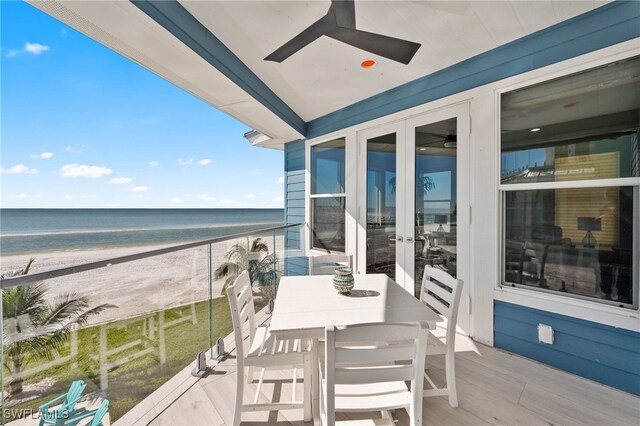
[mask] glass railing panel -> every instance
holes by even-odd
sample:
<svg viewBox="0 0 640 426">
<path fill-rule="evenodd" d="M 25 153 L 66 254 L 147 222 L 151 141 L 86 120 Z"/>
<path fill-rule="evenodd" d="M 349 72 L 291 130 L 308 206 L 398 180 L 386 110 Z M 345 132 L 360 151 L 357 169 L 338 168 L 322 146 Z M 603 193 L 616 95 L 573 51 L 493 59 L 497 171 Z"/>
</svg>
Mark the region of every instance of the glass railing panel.
<svg viewBox="0 0 640 426">
<path fill-rule="evenodd" d="M 13 276 L 5 271 L 23 268 L 30 257 L 14 259 L 12 265 L 2 258 L 2 296 L 3 363 L 2 382 L 3 424 L 21 418 L 39 419 L 38 406 L 66 393 L 73 381 L 82 380 L 87 386 L 77 407 L 88 409 L 96 408 L 105 398 L 110 401 L 109 414 L 111 423 L 121 418 L 144 399 L 177 375 L 188 376 L 198 353 L 210 351 L 218 340 L 231 334 L 233 327 L 225 289 L 243 269 L 251 271 L 257 311 L 263 309 L 275 298 L 279 278 L 295 270 L 297 276 L 306 273 L 306 261 L 304 257 L 303 226 L 297 225 L 286 229 L 256 231 L 243 237 L 232 236 L 182 247 L 161 248 L 156 251 L 89 263 L 82 253 L 73 267 L 66 262 L 58 263 L 55 271 L 49 255 L 39 255 L 28 274 Z"/>
<path fill-rule="evenodd" d="M 198 352 L 209 350 L 211 338 L 228 334 L 231 330 L 228 319 L 210 335 L 210 312 L 209 245 L 198 247 L 136 260 L 12 287 L 10 282 L 3 282 L 3 411 L 5 423 L 20 417 L 37 417 L 39 406 L 66 392 L 73 381 L 83 380 L 87 385 L 79 407 L 96 408 L 105 397 L 110 400 L 109 415 L 112 423 L 194 361 Z M 215 299 L 211 302 L 220 320 L 229 316 L 226 300 Z"/>
<path fill-rule="evenodd" d="M 254 302 L 258 311 L 269 304 L 269 301 L 275 299 L 275 287 L 281 274 L 281 264 L 283 260 L 277 256 L 284 250 L 283 230 L 277 230 L 274 236 L 274 231 L 257 232 L 247 236 L 216 243 L 212 245 L 214 271 L 212 288 L 214 297 L 226 294 L 226 288 L 232 284 L 242 271 L 248 270 L 254 293 Z"/>
<path fill-rule="evenodd" d="M 308 259 L 305 252 L 306 247 L 305 238 L 305 229 L 304 225 L 298 225 L 293 227 L 288 228 L 283 231 L 284 247 L 283 252 L 280 257 L 283 259 L 282 266 L 284 276 L 289 276 L 308 275 Z"/>
</svg>

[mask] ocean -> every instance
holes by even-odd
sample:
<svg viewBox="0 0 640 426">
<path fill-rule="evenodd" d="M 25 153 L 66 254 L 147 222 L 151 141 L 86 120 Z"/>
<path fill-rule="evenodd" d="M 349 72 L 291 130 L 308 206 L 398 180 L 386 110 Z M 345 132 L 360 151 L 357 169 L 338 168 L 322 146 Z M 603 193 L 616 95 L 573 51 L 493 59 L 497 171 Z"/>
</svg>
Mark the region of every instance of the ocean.
<svg viewBox="0 0 640 426">
<path fill-rule="evenodd" d="M 214 238 L 283 224 L 284 214 L 283 209 L 0 209 L 0 256 L 105 248 L 177 244 Z"/>
</svg>

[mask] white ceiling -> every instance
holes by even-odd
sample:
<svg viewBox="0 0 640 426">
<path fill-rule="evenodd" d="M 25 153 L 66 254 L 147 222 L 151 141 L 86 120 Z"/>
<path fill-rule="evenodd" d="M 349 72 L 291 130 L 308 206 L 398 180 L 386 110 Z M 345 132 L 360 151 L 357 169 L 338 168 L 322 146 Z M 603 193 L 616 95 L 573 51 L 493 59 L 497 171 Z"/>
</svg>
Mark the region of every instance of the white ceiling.
<svg viewBox="0 0 640 426">
<path fill-rule="evenodd" d="M 304 1 L 279 1 L 181 1 L 182 5 L 251 69 L 269 88 L 304 120 L 308 121 L 384 91 L 429 74 L 491 49 L 600 6 L 609 1 L 570 1 L 548 0 L 524 1 L 450 1 L 355 0 L 357 29 L 383 34 L 423 44 L 409 65 L 404 65 L 366 52 L 324 36 L 281 63 L 263 61 L 265 57 L 325 14 L 330 6 L 330 0 Z M 275 114 L 248 94 L 129 1 L 26 0 L 35 6 L 238 119 L 255 129 L 274 138 L 274 144 L 303 137 Z M 367 70 L 360 67 L 361 60 L 370 58 L 378 60 L 377 66 Z"/>
<path fill-rule="evenodd" d="M 306 122 L 386 90 L 434 72 L 602 5 L 607 1 L 560 1 L 554 0 L 518 1 L 381 1 L 355 0 L 356 28 L 421 43 L 421 47 L 408 66 L 369 53 L 324 36 L 312 43 L 281 63 L 263 61 L 265 57 L 325 14 L 331 1 L 232 1 L 214 2 L 182 0 L 181 4 L 229 48 L 263 81 Z M 370 58 L 377 60 L 376 68 L 368 69 L 360 68 L 361 61 Z"/>
</svg>

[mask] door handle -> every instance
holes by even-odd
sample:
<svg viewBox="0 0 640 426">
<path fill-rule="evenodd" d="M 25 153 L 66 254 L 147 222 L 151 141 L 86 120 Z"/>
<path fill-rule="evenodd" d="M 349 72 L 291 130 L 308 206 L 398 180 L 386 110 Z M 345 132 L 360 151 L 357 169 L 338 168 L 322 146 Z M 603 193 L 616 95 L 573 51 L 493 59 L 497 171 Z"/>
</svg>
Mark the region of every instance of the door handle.
<svg viewBox="0 0 640 426">
<path fill-rule="evenodd" d="M 400 236 L 396 238 L 396 241 L 401 242 L 403 242 L 403 238 L 404 237 Z"/>
<path fill-rule="evenodd" d="M 415 240 L 411 237 L 406 237 L 406 242 L 409 243 L 413 243 L 414 241 Z"/>
</svg>

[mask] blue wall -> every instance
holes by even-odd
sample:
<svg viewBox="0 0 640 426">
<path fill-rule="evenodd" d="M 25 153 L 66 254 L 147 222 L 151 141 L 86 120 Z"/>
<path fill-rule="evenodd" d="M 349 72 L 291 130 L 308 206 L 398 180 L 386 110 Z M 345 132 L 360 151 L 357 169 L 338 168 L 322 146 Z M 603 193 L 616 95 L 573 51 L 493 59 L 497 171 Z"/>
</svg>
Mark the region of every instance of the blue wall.
<svg viewBox="0 0 640 426">
<path fill-rule="evenodd" d="M 285 144 L 285 224 L 305 223 L 305 144 L 302 140 Z M 308 272 L 308 258 L 301 255 L 301 256 L 285 257 L 285 275 L 306 275 Z M 302 227 L 285 230 L 285 248 L 291 250 L 300 249 L 304 249 L 304 231 Z"/>
<path fill-rule="evenodd" d="M 494 302 L 494 343 L 496 347 L 533 359 L 586 378 L 635 394 L 640 396 L 640 333 L 609 326 L 499 301 Z M 541 322 L 554 328 L 554 345 L 538 343 L 537 327 Z"/>
<path fill-rule="evenodd" d="M 467 90 L 540 68 L 629 40 L 640 37 L 640 1 L 615 1 L 598 8 L 506 44 L 441 70 L 396 87 L 315 119 L 307 123 L 307 138 L 312 138 L 420 105 Z"/>
</svg>

